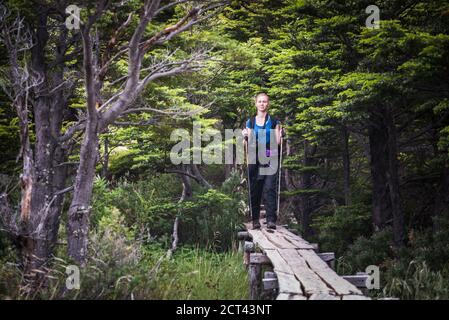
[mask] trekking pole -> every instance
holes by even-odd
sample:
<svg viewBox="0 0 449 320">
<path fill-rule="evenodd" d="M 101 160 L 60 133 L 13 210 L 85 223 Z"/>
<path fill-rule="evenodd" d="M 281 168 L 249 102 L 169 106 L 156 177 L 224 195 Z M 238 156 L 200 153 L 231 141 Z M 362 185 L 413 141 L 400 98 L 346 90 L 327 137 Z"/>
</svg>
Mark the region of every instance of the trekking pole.
<svg viewBox="0 0 449 320">
<path fill-rule="evenodd" d="M 251 194 L 251 186 L 249 168 L 249 155 L 248 140 L 248 136 L 245 136 L 244 141 L 245 139 L 245 144 L 246 153 L 245 151 L 246 159 L 247 175 L 248 193 L 248 199 L 249 203 L 250 215 L 251 221 L 253 217 L 252 211 Z"/>
<path fill-rule="evenodd" d="M 281 179 L 281 172 L 282 162 L 283 144 L 283 130 L 282 130 L 281 134 L 281 138 L 280 155 L 279 166 L 278 179 L 278 183 L 277 202 L 277 215 L 279 218 L 280 208 L 280 197 Z"/>
</svg>

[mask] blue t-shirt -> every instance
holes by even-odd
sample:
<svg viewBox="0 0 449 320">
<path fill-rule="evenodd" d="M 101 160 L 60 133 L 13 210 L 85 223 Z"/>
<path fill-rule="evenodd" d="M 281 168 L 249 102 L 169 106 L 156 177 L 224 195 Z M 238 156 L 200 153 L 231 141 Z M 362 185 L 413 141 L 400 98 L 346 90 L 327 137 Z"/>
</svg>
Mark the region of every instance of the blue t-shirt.
<svg viewBox="0 0 449 320">
<path fill-rule="evenodd" d="M 279 123 L 276 119 L 272 119 L 268 114 L 268 117 L 265 126 L 265 130 L 266 134 L 265 135 L 265 139 L 266 145 L 270 145 L 270 130 L 271 128 L 275 128 Z M 256 120 L 254 117 L 254 128 L 256 139 L 258 142 L 259 140 L 259 131 L 260 131 L 264 130 L 263 125 L 261 126 L 257 125 Z M 251 119 L 248 119 L 246 125 L 247 128 L 253 129 L 251 126 Z M 263 143 L 264 138 L 261 134 L 261 141 L 259 142 Z M 275 121 L 274 125 L 271 121 Z"/>
</svg>

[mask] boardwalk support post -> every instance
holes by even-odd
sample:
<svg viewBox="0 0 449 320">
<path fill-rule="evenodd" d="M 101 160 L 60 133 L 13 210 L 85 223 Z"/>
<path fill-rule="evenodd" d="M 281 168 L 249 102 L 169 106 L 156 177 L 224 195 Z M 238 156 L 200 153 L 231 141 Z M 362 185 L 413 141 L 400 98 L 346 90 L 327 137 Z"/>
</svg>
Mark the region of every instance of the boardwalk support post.
<svg viewBox="0 0 449 320">
<path fill-rule="evenodd" d="M 246 231 L 241 231 L 237 233 L 237 237 L 239 241 L 238 253 L 239 252 L 243 252 L 244 248 L 244 242 L 247 241 L 251 240 L 251 235 Z"/>
<path fill-rule="evenodd" d="M 365 294 L 367 293 L 367 289 L 366 282 L 369 276 L 368 274 L 362 272 L 359 272 L 355 275 L 345 275 L 341 277 L 358 288 Z"/>
<path fill-rule="evenodd" d="M 267 265 L 271 264 L 270 259 L 265 255 L 261 253 L 250 253 L 249 262 L 249 282 L 250 296 L 250 300 L 256 300 L 260 299 L 262 286 L 261 279 L 262 265 Z"/>
<path fill-rule="evenodd" d="M 254 252 L 255 247 L 254 243 L 249 241 L 245 241 L 244 246 L 244 263 L 247 267 L 249 265 L 250 255 L 251 252 Z"/>
<path fill-rule="evenodd" d="M 317 254 L 322 260 L 326 262 L 331 269 L 335 270 L 335 253 L 333 252 L 326 252 L 324 253 L 317 253 Z"/>
<path fill-rule="evenodd" d="M 271 290 L 278 289 L 278 282 L 277 277 L 275 272 L 268 271 L 264 273 L 264 277 L 262 281 L 264 290 Z"/>
</svg>

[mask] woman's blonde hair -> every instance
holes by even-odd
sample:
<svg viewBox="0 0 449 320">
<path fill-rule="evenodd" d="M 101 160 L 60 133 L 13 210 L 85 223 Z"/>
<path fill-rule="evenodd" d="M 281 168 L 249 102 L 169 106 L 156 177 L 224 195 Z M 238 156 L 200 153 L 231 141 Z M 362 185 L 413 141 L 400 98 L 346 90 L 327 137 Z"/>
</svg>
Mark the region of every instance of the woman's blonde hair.
<svg viewBox="0 0 449 320">
<path fill-rule="evenodd" d="M 255 99 L 256 102 L 258 98 L 258 97 L 262 95 L 263 95 L 267 97 L 269 100 L 269 97 L 267 93 L 265 92 L 259 92 L 261 93 L 256 94 Z"/>
</svg>

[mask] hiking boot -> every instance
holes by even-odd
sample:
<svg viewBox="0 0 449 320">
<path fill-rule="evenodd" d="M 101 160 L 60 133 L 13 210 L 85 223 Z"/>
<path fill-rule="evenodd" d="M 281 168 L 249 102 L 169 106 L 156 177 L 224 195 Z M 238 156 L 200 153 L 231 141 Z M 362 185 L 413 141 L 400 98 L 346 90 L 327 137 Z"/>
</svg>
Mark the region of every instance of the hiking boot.
<svg viewBox="0 0 449 320">
<path fill-rule="evenodd" d="M 254 220 L 252 224 L 253 224 L 253 229 L 259 229 L 261 228 L 261 224 L 260 224 L 259 220 Z"/>
<path fill-rule="evenodd" d="M 276 224 L 274 222 L 270 221 L 268 221 L 267 226 L 268 229 L 276 229 Z"/>
</svg>

